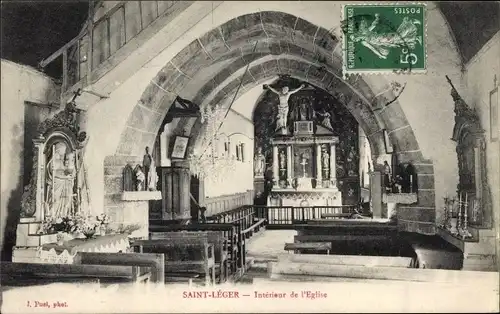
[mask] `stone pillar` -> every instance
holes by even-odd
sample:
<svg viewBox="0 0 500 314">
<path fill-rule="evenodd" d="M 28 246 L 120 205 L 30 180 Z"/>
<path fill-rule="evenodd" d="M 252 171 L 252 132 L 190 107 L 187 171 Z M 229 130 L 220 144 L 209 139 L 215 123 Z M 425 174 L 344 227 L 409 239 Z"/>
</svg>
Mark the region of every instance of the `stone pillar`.
<svg viewBox="0 0 500 314">
<path fill-rule="evenodd" d="M 272 151 L 273 153 L 273 185 L 277 187 L 278 186 L 279 178 L 279 174 L 278 155 L 278 149 L 277 145 L 273 145 Z"/>
<path fill-rule="evenodd" d="M 287 183 L 288 187 L 292 187 L 292 149 L 291 145 L 287 145 Z"/>
<path fill-rule="evenodd" d="M 332 143 L 330 146 L 330 151 L 331 149 L 330 156 L 330 180 L 333 187 L 337 187 L 336 176 L 336 145 Z"/>
<path fill-rule="evenodd" d="M 322 145 L 318 144 L 316 146 L 316 188 L 321 188 L 322 186 L 322 182 L 321 163 L 321 154 L 322 156 L 321 150 L 321 146 Z"/>
<path fill-rule="evenodd" d="M 371 203 L 371 207 L 373 214 L 373 218 L 382 218 L 382 211 L 383 207 L 382 200 L 383 196 L 382 183 L 382 176 L 381 172 L 375 171 L 370 173 L 370 189 Z"/>
</svg>

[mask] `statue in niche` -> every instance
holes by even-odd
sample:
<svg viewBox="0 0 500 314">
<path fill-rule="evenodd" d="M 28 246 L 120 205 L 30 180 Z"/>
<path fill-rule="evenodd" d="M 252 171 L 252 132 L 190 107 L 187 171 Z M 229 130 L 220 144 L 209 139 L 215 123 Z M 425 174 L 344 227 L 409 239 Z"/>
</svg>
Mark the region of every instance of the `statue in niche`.
<svg viewBox="0 0 500 314">
<path fill-rule="evenodd" d="M 86 132 L 79 126 L 85 118 L 85 113 L 76 107 L 74 100 L 66 104 L 65 108 L 57 113 L 51 118 L 44 120 L 39 126 L 33 144 L 33 169 L 28 185 L 24 187 L 21 203 L 21 211 L 20 216 L 24 218 L 36 216 L 38 218 L 42 217 L 41 213 L 49 214 L 53 213 L 70 214 L 79 210 L 79 206 L 83 205 L 83 199 L 77 199 L 79 189 L 86 184 L 85 174 L 80 179 L 76 172 L 85 167 L 83 163 L 76 164 L 76 160 L 83 160 L 80 151 L 85 145 L 87 138 Z M 59 197 L 65 197 L 64 201 Z M 38 192 L 43 189 L 43 193 Z"/>
<path fill-rule="evenodd" d="M 132 168 L 128 163 L 124 168 L 123 173 L 123 190 L 126 191 L 135 191 L 136 189 L 136 187 L 134 183 L 134 172 Z"/>
<path fill-rule="evenodd" d="M 290 92 L 289 87 L 285 86 L 279 91 L 266 84 L 265 84 L 263 89 L 268 89 L 279 96 L 279 101 L 277 119 L 276 131 L 282 130 L 283 135 L 287 133 L 287 121 L 289 109 L 289 105 L 288 103 L 290 95 L 295 93 L 306 87 L 303 83 L 299 88 L 291 91 Z"/>
<path fill-rule="evenodd" d="M 145 175 L 143 170 L 140 164 L 137 164 L 134 170 L 135 176 L 136 191 L 144 191 L 145 189 Z"/>
<path fill-rule="evenodd" d="M 76 180 L 76 162 L 74 152 L 70 151 L 68 145 L 63 141 L 58 141 L 48 149 L 50 158 L 46 165 L 46 185 L 45 212 L 47 216 L 58 217 L 63 217 L 75 214 L 75 194 L 74 192 Z"/>
<path fill-rule="evenodd" d="M 299 107 L 299 117 L 300 121 L 307 121 L 310 119 L 310 115 L 309 113 L 310 109 L 308 104 L 306 102 L 302 102 Z"/>
<path fill-rule="evenodd" d="M 330 167 L 330 156 L 328 152 L 327 147 L 326 145 L 322 145 L 322 162 L 323 176 L 325 179 L 329 177 Z"/>
<path fill-rule="evenodd" d="M 264 175 L 265 165 L 265 157 L 262 152 L 262 148 L 260 147 L 258 147 L 256 157 L 255 155 L 254 164 L 254 175 L 257 177 L 261 177 Z"/>
<path fill-rule="evenodd" d="M 285 170 L 286 168 L 286 157 L 284 151 L 280 151 L 279 157 L 280 163 L 279 162 L 280 166 L 280 170 Z"/>
</svg>

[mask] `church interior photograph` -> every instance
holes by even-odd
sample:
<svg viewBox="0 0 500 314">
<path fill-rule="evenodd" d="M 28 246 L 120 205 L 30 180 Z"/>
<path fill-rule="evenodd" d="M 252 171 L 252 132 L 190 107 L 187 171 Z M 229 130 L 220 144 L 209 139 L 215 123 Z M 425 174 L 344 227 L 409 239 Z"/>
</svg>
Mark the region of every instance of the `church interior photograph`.
<svg viewBox="0 0 500 314">
<path fill-rule="evenodd" d="M 32 1 L 1 1 L 1 209 L 0 224 L 2 313 L 46 313 L 49 308 L 60 313 L 173 312 L 499 312 L 500 226 L 500 1 L 487 2 L 269 1 Z"/>
</svg>

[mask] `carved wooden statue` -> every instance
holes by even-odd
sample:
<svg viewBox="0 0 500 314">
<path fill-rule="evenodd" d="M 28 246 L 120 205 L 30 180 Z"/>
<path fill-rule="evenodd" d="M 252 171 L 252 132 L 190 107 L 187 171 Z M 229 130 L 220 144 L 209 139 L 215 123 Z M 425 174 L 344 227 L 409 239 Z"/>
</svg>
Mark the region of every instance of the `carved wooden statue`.
<svg viewBox="0 0 500 314">
<path fill-rule="evenodd" d="M 90 204 L 89 193 L 83 193 L 83 187 L 86 187 L 86 174 L 83 159 L 83 149 L 87 139 L 86 132 L 80 129 L 79 121 L 83 116 L 83 111 L 76 109 L 75 102 L 69 102 L 65 108 L 53 117 L 42 122 L 37 131 L 38 137 L 33 140 L 34 146 L 33 169 L 29 184 L 24 189 L 21 204 L 21 218 L 35 217 L 40 221 L 47 216 L 61 217 L 74 214 L 81 210 L 83 203 Z"/>
<path fill-rule="evenodd" d="M 457 187 L 457 195 L 468 195 L 468 200 L 472 203 L 467 205 L 468 216 L 471 224 L 478 226 L 490 228 L 492 225 L 492 203 L 489 185 L 487 180 L 486 161 L 484 130 L 481 125 L 479 117 L 475 109 L 471 109 L 464 101 L 455 88 L 448 77 L 446 77 L 452 88 L 451 95 L 454 101 L 455 122 L 453 133 L 452 140 L 456 142 L 456 151 L 458 160 L 459 180 Z"/>
<path fill-rule="evenodd" d="M 134 191 L 136 190 L 135 183 L 135 176 L 134 172 L 132 168 L 128 163 L 124 168 L 123 173 L 123 190 L 126 191 Z"/>
</svg>

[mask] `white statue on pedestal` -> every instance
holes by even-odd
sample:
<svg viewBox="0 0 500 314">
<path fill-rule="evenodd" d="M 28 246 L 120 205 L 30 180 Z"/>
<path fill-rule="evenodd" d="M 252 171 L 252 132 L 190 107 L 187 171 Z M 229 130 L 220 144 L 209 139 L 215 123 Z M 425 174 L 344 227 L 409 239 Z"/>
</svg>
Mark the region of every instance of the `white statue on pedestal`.
<svg viewBox="0 0 500 314">
<path fill-rule="evenodd" d="M 294 90 L 290 91 L 287 86 L 283 87 L 280 92 L 266 84 L 265 83 L 264 89 L 268 89 L 273 92 L 277 94 L 280 102 L 278 106 L 277 122 L 276 131 L 281 130 L 282 134 L 287 134 L 287 121 L 289 109 L 289 105 L 288 103 L 290 95 L 295 93 L 299 91 L 304 88 L 305 88 L 305 84 L 303 84 L 298 88 Z"/>
<path fill-rule="evenodd" d="M 75 156 L 73 152 L 67 152 L 68 146 L 62 141 L 52 145 L 52 155 L 46 166 L 47 172 L 46 180 L 47 186 L 46 188 L 47 194 L 45 202 L 46 206 L 45 212 L 48 216 L 57 217 L 62 217 L 74 214 L 75 207 L 74 196 L 75 176 L 76 178 Z"/>
<path fill-rule="evenodd" d="M 257 153 L 255 157 L 254 164 L 254 173 L 255 177 L 262 177 L 264 176 L 265 164 L 265 157 L 262 152 L 262 148 L 260 147 L 258 147 Z"/>
</svg>

